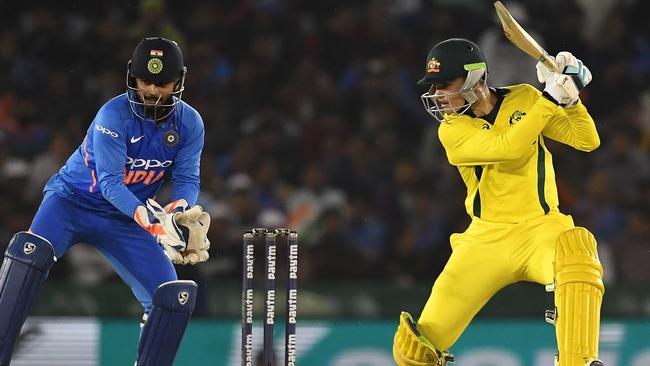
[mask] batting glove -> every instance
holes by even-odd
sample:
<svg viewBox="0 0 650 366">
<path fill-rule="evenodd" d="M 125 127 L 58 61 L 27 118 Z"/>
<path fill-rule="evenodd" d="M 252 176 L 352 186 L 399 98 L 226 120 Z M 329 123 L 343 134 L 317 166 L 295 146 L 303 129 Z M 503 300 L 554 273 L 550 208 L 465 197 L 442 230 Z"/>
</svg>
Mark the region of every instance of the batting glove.
<svg viewBox="0 0 650 366">
<path fill-rule="evenodd" d="M 592 79 L 592 75 L 590 71 L 582 62 L 569 52 L 563 51 L 558 53 L 556 57 L 548 57 L 553 60 L 554 60 L 563 74 L 571 75 L 575 83 L 578 90 L 582 90 Z M 540 83 L 544 84 L 553 72 L 547 66 L 540 62 L 536 63 L 537 78 Z"/>
<path fill-rule="evenodd" d="M 556 56 L 557 61 L 563 74 L 571 76 L 576 86 L 579 91 L 589 84 L 592 79 L 592 75 L 590 71 L 582 62 L 569 52 L 563 51 Z"/>
</svg>

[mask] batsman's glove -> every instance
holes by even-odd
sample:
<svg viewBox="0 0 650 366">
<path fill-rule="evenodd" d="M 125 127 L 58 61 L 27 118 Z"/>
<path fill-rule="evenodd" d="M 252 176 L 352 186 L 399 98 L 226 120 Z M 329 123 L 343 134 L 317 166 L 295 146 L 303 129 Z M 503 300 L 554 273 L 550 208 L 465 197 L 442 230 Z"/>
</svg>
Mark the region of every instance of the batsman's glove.
<svg viewBox="0 0 650 366">
<path fill-rule="evenodd" d="M 579 93 L 592 79 L 592 75 L 589 69 L 578 59 L 569 52 L 564 51 L 559 53 L 554 59 L 562 72 L 558 73 L 553 72 L 547 68 L 544 64 L 538 62 L 536 66 L 538 79 L 541 83 L 545 83 L 544 94 L 547 98 L 564 107 L 570 107 L 575 105 L 579 99 Z"/>
</svg>

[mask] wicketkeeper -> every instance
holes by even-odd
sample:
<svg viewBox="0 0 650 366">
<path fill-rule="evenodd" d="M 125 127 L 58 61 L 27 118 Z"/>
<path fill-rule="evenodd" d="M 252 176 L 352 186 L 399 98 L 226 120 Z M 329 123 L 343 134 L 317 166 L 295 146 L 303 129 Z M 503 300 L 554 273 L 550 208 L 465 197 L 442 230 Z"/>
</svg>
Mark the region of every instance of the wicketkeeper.
<svg viewBox="0 0 650 366">
<path fill-rule="evenodd" d="M 172 263 L 193 264 L 207 260 L 209 245 L 206 235 L 210 224 L 210 216 L 195 204 L 198 196 L 200 156 L 204 142 L 204 127 L 199 112 L 181 100 L 186 72 L 181 51 L 175 42 L 159 37 L 143 39 L 135 49 L 127 67 L 126 82 L 127 91 L 105 103 L 94 118 L 83 141 L 59 172 L 50 179 L 44 190 L 44 197 L 29 230 L 16 233 L 7 249 L 0 271 L 0 366 L 9 365 L 15 342 L 39 286 L 45 279 L 52 265 L 75 243 L 83 242 L 94 246 L 109 260 L 115 270 L 132 291 L 144 308 L 143 326 L 137 351 L 137 366 L 171 366 L 195 304 L 197 285 L 192 281 L 179 281 Z M 153 199 L 165 179 L 170 179 L 173 185 L 173 201 L 164 208 Z"/>
</svg>

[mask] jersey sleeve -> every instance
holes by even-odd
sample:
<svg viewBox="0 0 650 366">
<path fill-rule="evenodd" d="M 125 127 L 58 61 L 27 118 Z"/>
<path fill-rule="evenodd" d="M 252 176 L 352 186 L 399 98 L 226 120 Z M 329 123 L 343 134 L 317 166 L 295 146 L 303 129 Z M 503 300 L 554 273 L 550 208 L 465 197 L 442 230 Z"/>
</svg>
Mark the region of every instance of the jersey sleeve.
<svg viewBox="0 0 650 366">
<path fill-rule="evenodd" d="M 574 108 L 560 108 L 558 112 L 551 118 L 542 131 L 543 135 L 557 141 L 570 146 L 578 150 L 587 152 L 595 150 L 600 144 L 600 140 L 598 134 L 594 121 L 580 100 Z"/>
<path fill-rule="evenodd" d="M 187 108 L 192 113 L 187 113 L 184 117 L 183 125 L 186 138 L 183 139 L 183 145 L 179 150 L 172 169 L 172 177 L 173 189 L 172 200 L 185 199 L 192 206 L 196 204 L 198 197 L 200 186 L 200 162 L 201 154 L 204 144 L 204 125 L 200 116 L 197 111 Z"/>
<path fill-rule="evenodd" d="M 540 133 L 549 119 L 554 115 L 559 107 L 540 95 L 537 100 L 526 116 L 518 123 L 503 131 L 495 131 L 491 129 L 484 129 L 473 124 L 470 118 L 464 118 L 441 124 L 438 133 L 441 141 L 446 151 L 449 162 L 456 166 L 470 166 L 492 164 L 517 159 L 527 151 Z"/>
<path fill-rule="evenodd" d="M 123 181 L 127 147 L 127 135 L 126 126 L 120 118 L 119 112 L 104 105 L 95 118 L 95 127 L 92 132 L 95 162 L 100 190 L 105 199 L 127 216 L 132 217 L 137 207 L 143 203 L 127 188 Z"/>
</svg>

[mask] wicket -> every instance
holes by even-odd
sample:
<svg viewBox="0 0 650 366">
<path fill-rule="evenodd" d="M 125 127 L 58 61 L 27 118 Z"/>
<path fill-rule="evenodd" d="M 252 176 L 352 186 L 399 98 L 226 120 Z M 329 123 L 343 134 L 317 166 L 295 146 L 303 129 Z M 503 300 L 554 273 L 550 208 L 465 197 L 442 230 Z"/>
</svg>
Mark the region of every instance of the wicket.
<svg viewBox="0 0 650 366">
<path fill-rule="evenodd" d="M 277 229 L 272 231 L 265 228 L 258 228 L 245 232 L 243 238 L 243 260 L 242 317 L 241 362 L 242 366 L 254 366 L 253 334 L 254 260 L 255 244 L 263 242 L 265 250 L 264 261 L 264 272 L 265 276 L 264 287 L 265 298 L 264 303 L 263 344 L 263 366 L 274 366 L 273 338 L 275 319 L 276 287 L 276 273 L 277 247 L 278 243 L 286 243 L 287 251 L 287 268 L 286 319 L 285 342 L 285 366 L 296 366 L 296 335 L 297 295 L 298 245 L 297 232 L 286 229 Z"/>
</svg>

